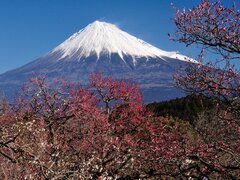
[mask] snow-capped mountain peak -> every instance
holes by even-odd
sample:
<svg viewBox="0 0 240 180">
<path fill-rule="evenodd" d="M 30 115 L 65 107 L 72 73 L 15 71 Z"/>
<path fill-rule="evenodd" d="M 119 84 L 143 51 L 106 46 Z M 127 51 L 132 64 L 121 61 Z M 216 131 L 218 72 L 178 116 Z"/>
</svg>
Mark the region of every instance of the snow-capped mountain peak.
<svg viewBox="0 0 240 180">
<path fill-rule="evenodd" d="M 102 53 L 111 55 L 113 53 L 117 53 L 121 58 L 124 62 L 124 55 L 131 56 L 135 61 L 135 58 L 144 57 L 150 57 L 154 58 L 158 57 L 164 60 L 164 57 L 177 59 L 185 61 L 190 60 L 187 57 L 176 52 L 169 52 L 161 50 L 140 39 L 137 38 L 121 30 L 116 26 L 106 22 L 96 21 L 85 27 L 85 28 L 74 34 L 69 38 L 50 52 L 50 54 L 56 53 L 60 55 L 57 60 L 58 61 L 65 59 L 71 59 L 71 57 L 79 61 L 83 58 L 90 56 L 92 54 L 96 54 L 98 58 Z"/>
<path fill-rule="evenodd" d="M 182 91 L 174 87 L 173 74 L 175 74 L 180 67 L 184 67 L 190 63 L 195 61 L 177 52 L 170 52 L 164 51 L 153 46 L 144 41 L 137 38 L 121 30 L 115 25 L 105 22 L 95 21 L 73 35 L 65 41 L 45 55 L 40 57 L 29 63 L 18 68 L 0 75 L 0 94 L 2 92 L 6 93 L 8 97 L 12 97 L 16 91 L 25 82 L 32 77 L 34 71 L 34 76 L 46 76 L 50 82 L 61 79 L 70 82 L 88 86 L 89 75 L 93 72 L 103 72 L 106 76 L 110 75 L 120 79 L 128 79 L 138 84 L 143 92 L 145 101 L 149 102 L 151 101 L 171 99 L 183 95 Z"/>
</svg>

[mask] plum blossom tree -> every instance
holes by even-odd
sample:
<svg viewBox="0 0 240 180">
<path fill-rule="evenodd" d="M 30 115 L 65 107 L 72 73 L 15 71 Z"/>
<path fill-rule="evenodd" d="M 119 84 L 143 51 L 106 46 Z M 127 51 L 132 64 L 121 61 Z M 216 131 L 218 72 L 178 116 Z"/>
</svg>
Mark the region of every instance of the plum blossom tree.
<svg viewBox="0 0 240 180">
<path fill-rule="evenodd" d="M 203 143 L 199 143 L 198 153 L 193 154 L 194 159 L 193 163 L 197 162 L 205 164 L 204 172 L 214 172 L 217 178 L 238 179 L 240 176 L 240 162 L 239 164 L 240 144 L 239 138 L 240 132 L 240 103 L 239 99 L 240 95 L 240 75 L 238 70 L 231 64 L 231 59 L 239 59 L 240 51 L 240 11 L 235 4 L 229 8 L 224 6 L 220 1 L 212 2 L 208 0 L 203 0 L 200 4 L 187 11 L 176 9 L 175 17 L 174 21 L 177 28 L 175 40 L 186 44 L 187 46 L 193 44 L 200 44 L 203 48 L 199 56 L 200 64 L 191 64 L 178 74 L 175 78 L 177 86 L 182 88 L 190 93 L 200 94 L 214 98 L 218 102 L 217 107 L 213 110 L 202 113 L 199 117 L 198 122 L 195 128 L 201 137 Z M 216 64 L 210 62 L 204 65 L 201 62 L 205 49 L 213 50 L 212 51 L 222 56 L 221 61 L 225 60 L 226 64 L 224 68 L 218 68 Z"/>
<path fill-rule="evenodd" d="M 0 120 L 1 124 L 0 153 L 0 160 L 1 166 L 0 177 L 4 179 L 98 179 L 145 178 L 179 176 L 173 171 L 175 164 L 175 159 L 180 151 L 179 142 L 180 137 L 176 126 L 170 126 L 167 119 L 153 117 L 151 113 L 147 112 L 141 100 L 141 94 L 139 93 L 138 86 L 126 81 L 120 80 L 116 80 L 111 77 L 105 77 L 101 74 L 92 74 L 90 78 L 91 84 L 91 88 L 89 89 L 65 83 L 55 82 L 58 84 L 50 85 L 45 78 L 32 78 L 29 85 L 24 88 L 24 93 L 16 102 L 13 106 L 5 101 L 1 102 Z"/>
<path fill-rule="evenodd" d="M 213 2 L 206 0 L 202 0 L 202 2 L 195 7 L 187 11 L 184 9 L 181 11 L 176 8 L 175 18 L 174 21 L 177 28 L 176 35 L 176 40 L 180 42 L 185 43 L 187 46 L 193 44 L 200 44 L 207 48 L 213 49 L 216 53 L 220 53 L 224 58 L 239 58 L 240 48 L 240 43 L 239 38 L 240 34 L 239 30 L 240 26 L 240 12 L 235 3 L 233 3 L 232 7 L 226 7 L 222 4 L 220 0 Z"/>
</svg>

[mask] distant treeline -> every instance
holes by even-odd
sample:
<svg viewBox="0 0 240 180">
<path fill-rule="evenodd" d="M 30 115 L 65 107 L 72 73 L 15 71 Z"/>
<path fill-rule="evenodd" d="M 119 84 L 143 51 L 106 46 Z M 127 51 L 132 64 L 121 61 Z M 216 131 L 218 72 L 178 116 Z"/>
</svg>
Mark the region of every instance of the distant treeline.
<svg viewBox="0 0 240 180">
<path fill-rule="evenodd" d="M 216 101 L 208 97 L 202 96 L 190 95 L 188 96 L 167 101 L 159 102 L 155 102 L 148 104 L 147 105 L 147 109 L 152 110 L 150 111 L 154 112 L 155 116 L 170 116 L 182 119 L 188 121 L 192 124 L 193 124 L 199 112 L 206 110 L 212 109 L 216 104 Z"/>
</svg>

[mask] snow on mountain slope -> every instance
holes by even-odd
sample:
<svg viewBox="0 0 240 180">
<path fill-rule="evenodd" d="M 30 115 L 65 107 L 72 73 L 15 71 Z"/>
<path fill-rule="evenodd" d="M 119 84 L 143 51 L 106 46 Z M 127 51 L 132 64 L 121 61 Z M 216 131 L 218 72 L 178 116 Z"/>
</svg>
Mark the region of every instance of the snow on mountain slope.
<svg viewBox="0 0 240 180">
<path fill-rule="evenodd" d="M 132 57 L 134 61 L 134 65 L 136 62 L 135 58 L 144 57 L 150 57 L 155 58 L 157 57 L 163 59 L 166 57 L 171 58 L 177 59 L 185 61 L 195 61 L 187 57 L 176 52 L 169 52 L 161 50 L 121 30 L 114 25 L 106 22 L 95 21 L 87 26 L 87 27 L 81 30 L 73 35 L 68 39 L 51 51 L 50 54 L 54 54 L 56 53 L 61 55 L 58 57 L 57 61 L 64 59 L 71 59 L 71 57 L 75 57 L 75 60 L 80 60 L 91 55 L 92 54 L 96 54 L 99 59 L 100 53 L 109 54 L 109 57 L 112 53 L 116 53 L 122 58 L 120 59 L 124 60 L 124 55 L 128 55 Z"/>
</svg>

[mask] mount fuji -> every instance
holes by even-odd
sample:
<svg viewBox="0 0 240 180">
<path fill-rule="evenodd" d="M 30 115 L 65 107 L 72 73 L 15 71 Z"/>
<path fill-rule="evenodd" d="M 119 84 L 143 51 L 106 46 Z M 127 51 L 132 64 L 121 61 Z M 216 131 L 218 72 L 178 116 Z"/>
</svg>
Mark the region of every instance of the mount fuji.
<svg viewBox="0 0 240 180">
<path fill-rule="evenodd" d="M 125 78 L 130 80 L 139 84 L 144 96 L 144 100 L 148 102 L 160 100 L 164 100 L 178 97 L 183 95 L 182 91 L 174 87 L 173 75 L 180 66 L 183 66 L 189 63 L 196 63 L 196 61 L 176 52 L 169 52 L 161 50 L 140 39 L 137 38 L 121 30 L 115 25 L 105 22 L 95 21 L 70 37 L 58 46 L 43 56 L 23 66 L 0 75 L 0 91 L 3 91 L 7 95 L 12 94 L 17 89 L 33 75 L 43 75 L 47 76 L 49 80 L 62 79 L 75 83 L 80 83 L 87 86 L 89 75 L 92 72 L 102 72 L 106 75 L 112 75 L 115 77 L 120 79 Z"/>
</svg>

